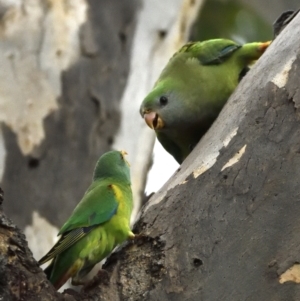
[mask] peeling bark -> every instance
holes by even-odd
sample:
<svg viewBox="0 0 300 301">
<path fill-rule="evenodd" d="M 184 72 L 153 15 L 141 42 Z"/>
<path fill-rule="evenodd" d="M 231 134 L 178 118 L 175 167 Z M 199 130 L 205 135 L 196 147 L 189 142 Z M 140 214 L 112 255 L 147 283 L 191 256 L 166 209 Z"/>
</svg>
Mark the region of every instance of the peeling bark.
<svg viewBox="0 0 300 301">
<path fill-rule="evenodd" d="M 4 173 L 1 185 L 6 193 L 5 211 L 22 228 L 30 224 L 33 210 L 38 212 L 54 225 L 61 226 L 81 198 L 90 183 L 95 163 L 101 154 L 111 149 L 114 137 L 118 130 L 120 122 L 120 101 L 129 71 L 129 59 L 132 38 L 135 26 L 135 16 L 139 7 L 136 0 L 115 1 L 109 0 L 90 0 L 84 1 L 87 7 L 87 15 L 86 20 L 79 30 L 79 39 L 80 49 L 75 49 L 78 45 L 74 42 L 72 51 L 79 51 L 77 59 L 65 69 L 61 70 L 62 74 L 56 77 L 62 89 L 58 102 L 58 109 L 44 120 L 45 140 L 26 157 L 22 154 L 17 143 L 16 135 L 8 128 L 4 128 L 5 145 L 7 152 Z M 74 5 L 73 1 L 54 1 L 55 5 L 45 8 L 44 17 L 58 16 L 61 12 L 56 6 L 63 7 L 65 15 L 72 14 L 67 8 Z M 50 32 L 62 24 L 58 23 L 44 22 L 45 28 L 34 27 L 37 32 L 41 31 L 48 40 L 49 45 L 45 42 L 55 52 L 56 48 L 51 44 L 51 38 L 43 31 Z M 44 1 L 35 0 L 24 2 L 23 6 L 30 11 L 33 2 L 38 10 L 40 6 L 44 7 Z M 56 62 L 50 58 L 38 57 L 44 53 L 31 53 L 43 65 Z M 29 37 L 25 43 L 31 43 Z M 21 72 L 17 76 L 25 76 Z M 26 194 L 26 202 L 22 201 Z M 36 85 L 33 80 L 30 85 Z"/>
</svg>

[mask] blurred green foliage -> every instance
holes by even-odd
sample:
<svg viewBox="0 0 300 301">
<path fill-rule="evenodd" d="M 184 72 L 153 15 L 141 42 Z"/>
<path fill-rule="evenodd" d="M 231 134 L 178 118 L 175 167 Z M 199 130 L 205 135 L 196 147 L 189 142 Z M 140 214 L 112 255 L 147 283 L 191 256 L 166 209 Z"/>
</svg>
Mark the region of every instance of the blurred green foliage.
<svg viewBox="0 0 300 301">
<path fill-rule="evenodd" d="M 201 8 L 200 13 L 194 26 L 191 37 L 192 41 L 201 40 L 205 40 L 215 38 L 228 38 L 240 43 L 256 41 L 263 41 L 272 39 L 273 35 L 272 30 L 272 24 L 270 24 L 258 15 L 251 8 L 244 6 L 240 3 L 234 0 L 206 0 L 204 6 Z"/>
</svg>

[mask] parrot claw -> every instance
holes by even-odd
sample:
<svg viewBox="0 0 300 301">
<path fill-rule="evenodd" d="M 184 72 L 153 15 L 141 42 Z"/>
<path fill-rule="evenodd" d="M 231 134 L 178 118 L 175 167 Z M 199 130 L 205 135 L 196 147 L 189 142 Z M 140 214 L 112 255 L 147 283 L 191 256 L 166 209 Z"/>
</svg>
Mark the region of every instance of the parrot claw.
<svg viewBox="0 0 300 301">
<path fill-rule="evenodd" d="M 144 234 L 140 233 L 141 234 L 136 234 L 134 237 L 130 238 L 133 244 L 135 244 L 139 245 L 143 244 L 143 241 L 147 241 L 148 240 L 148 236 Z"/>
<path fill-rule="evenodd" d="M 73 286 L 85 285 L 85 282 L 82 280 L 72 278 L 71 283 Z"/>
<path fill-rule="evenodd" d="M 137 240 L 138 240 L 146 237 L 147 236 L 141 233 L 139 234 L 135 234 L 134 237 L 133 237 L 130 239 Z"/>
</svg>

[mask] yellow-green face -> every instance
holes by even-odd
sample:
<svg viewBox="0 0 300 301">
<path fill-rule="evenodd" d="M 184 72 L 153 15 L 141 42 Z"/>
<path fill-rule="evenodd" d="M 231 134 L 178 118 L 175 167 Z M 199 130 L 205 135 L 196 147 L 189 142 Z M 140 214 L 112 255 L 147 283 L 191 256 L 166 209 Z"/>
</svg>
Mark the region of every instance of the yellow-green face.
<svg viewBox="0 0 300 301">
<path fill-rule="evenodd" d="M 140 113 L 142 117 L 150 128 L 156 131 L 161 131 L 173 126 L 178 120 L 182 114 L 183 102 L 179 95 L 183 94 L 179 92 L 180 88 L 180 83 L 176 84 L 174 79 L 170 78 L 157 83 L 153 90 L 149 93 L 143 101 L 140 108 Z"/>
<path fill-rule="evenodd" d="M 111 151 L 104 154 L 100 157 L 96 165 L 94 172 L 94 179 L 105 178 L 110 177 L 115 178 L 119 178 L 119 180 L 123 180 L 127 182 L 130 182 L 130 172 L 129 165 L 128 161 L 125 159 L 126 151 L 121 150 L 123 151 Z"/>
<path fill-rule="evenodd" d="M 163 91 L 160 91 L 156 89 L 153 90 L 153 91 L 149 93 L 142 103 L 140 109 L 140 113 L 149 127 L 154 130 L 161 130 L 164 126 L 164 122 L 160 114 L 163 107 L 167 105 L 169 100 L 168 98 Z"/>
<path fill-rule="evenodd" d="M 193 102 L 198 102 L 198 95 L 202 95 L 197 91 L 198 82 L 193 85 L 192 79 L 183 80 L 180 78 L 178 79 L 173 76 L 158 83 L 150 93 L 146 97 L 143 101 L 140 108 L 140 114 L 150 128 L 158 132 L 165 132 L 174 129 L 176 131 L 184 125 L 188 125 L 191 121 L 195 119 L 197 114 L 197 105 L 195 106 Z M 190 97 L 194 95 L 197 97 Z"/>
</svg>

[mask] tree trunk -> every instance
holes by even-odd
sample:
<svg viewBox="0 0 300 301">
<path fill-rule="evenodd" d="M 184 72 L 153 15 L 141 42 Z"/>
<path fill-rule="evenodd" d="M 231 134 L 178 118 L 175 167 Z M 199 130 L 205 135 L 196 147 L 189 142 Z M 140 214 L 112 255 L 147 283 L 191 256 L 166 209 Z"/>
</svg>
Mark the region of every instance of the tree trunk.
<svg viewBox="0 0 300 301">
<path fill-rule="evenodd" d="M 29 96 L 34 106 L 44 110 L 43 100 L 44 95 L 51 92 L 51 98 L 59 97 L 58 103 L 53 105 L 54 112 L 45 119 L 43 128 L 43 115 L 41 121 L 41 129 L 34 131 L 28 121 L 18 120 L 27 125 L 28 132 L 22 132 L 20 128 L 11 126 L 4 129 L 4 135 L 7 152 L 2 185 L 8 201 L 4 206 L 9 216 L 22 228 L 31 223 L 33 209 L 41 214 L 54 225 L 61 226 L 80 199 L 90 183 L 95 163 L 102 153 L 110 150 L 120 123 L 120 115 L 119 104 L 129 71 L 129 63 L 131 44 L 138 5 L 135 0 L 115 1 L 110 0 L 66 1 L 53 2 L 52 6 L 45 6 L 43 1 L 36 0 L 32 1 L 24 0 L 22 8 L 13 7 L 18 18 L 7 20 L 7 27 L 18 27 L 22 34 L 24 26 L 28 27 L 23 49 L 13 43 L 20 35 L 7 32 L 2 41 L 9 44 L 11 53 L 17 52 L 21 59 L 16 54 L 15 63 L 19 67 L 22 60 L 27 61 L 28 70 L 17 67 L 15 83 L 17 87 L 19 78 L 27 78 L 31 73 L 38 77 L 20 90 L 35 90 Z M 44 139 L 26 147 L 24 142 L 40 131 L 45 131 Z M 86 15 L 75 25 L 76 15 L 81 15 L 81 10 L 86 10 Z M 31 60 L 32 55 L 39 63 L 36 70 Z M 38 18 L 36 11 L 32 9 L 33 1 L 36 10 L 40 10 Z M 46 93 L 45 85 L 51 87 L 50 92 Z M 42 86 L 39 91 L 33 89 L 38 85 Z M 40 82 L 40 78 L 44 79 L 44 86 Z M 31 118 L 38 118 L 36 113 Z M 53 58 L 52 53 L 57 54 Z M 10 102 L 16 102 L 15 98 Z M 4 86 L 5 81 L 1 79 Z"/>
<path fill-rule="evenodd" d="M 3 193 L 2 189 L 0 189 L 0 299 L 4 301 L 27 300 L 33 301 L 38 300 L 63 300 L 62 297 L 47 280 L 45 275 L 34 259 L 31 252 L 28 247 L 25 237 L 21 232 L 2 211 Z"/>
</svg>

